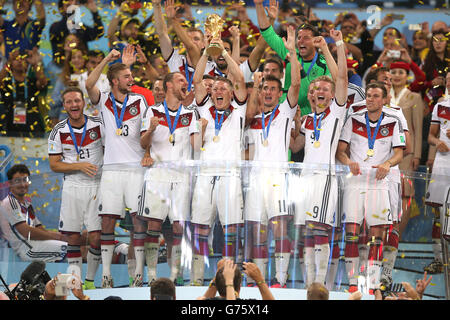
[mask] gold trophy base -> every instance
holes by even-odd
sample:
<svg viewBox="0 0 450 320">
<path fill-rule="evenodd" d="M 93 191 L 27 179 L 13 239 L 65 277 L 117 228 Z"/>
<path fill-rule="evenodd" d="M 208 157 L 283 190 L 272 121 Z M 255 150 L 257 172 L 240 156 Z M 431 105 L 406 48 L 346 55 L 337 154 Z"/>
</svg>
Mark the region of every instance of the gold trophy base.
<svg viewBox="0 0 450 320">
<path fill-rule="evenodd" d="M 209 56 L 217 56 L 221 54 L 222 52 L 222 50 L 218 45 L 214 44 L 210 44 L 210 46 L 206 49 Z"/>
</svg>

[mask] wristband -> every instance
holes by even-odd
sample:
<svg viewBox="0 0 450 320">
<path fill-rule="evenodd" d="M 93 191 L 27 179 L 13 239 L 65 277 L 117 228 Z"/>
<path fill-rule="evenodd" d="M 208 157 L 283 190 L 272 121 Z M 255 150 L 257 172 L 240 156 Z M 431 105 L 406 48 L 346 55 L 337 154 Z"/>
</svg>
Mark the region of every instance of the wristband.
<svg viewBox="0 0 450 320">
<path fill-rule="evenodd" d="M 339 40 L 335 42 L 336 46 L 338 47 L 344 44 L 343 40 Z"/>
<path fill-rule="evenodd" d="M 216 286 L 215 282 L 211 281 L 209 285 L 209 287 Z"/>
<path fill-rule="evenodd" d="M 232 284 L 226 284 L 226 287 L 233 287 L 234 289 L 234 285 Z"/>
<path fill-rule="evenodd" d="M 265 281 L 263 280 L 256 282 L 256 286 L 257 284 L 258 286 L 265 283 Z"/>
</svg>

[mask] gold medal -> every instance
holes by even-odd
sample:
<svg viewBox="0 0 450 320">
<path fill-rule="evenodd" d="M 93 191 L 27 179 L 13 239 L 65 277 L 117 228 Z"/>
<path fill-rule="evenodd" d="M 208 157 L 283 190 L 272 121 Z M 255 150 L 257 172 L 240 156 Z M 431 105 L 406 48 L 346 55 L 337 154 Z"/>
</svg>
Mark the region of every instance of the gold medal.
<svg viewBox="0 0 450 320">
<path fill-rule="evenodd" d="M 219 140 L 219 135 L 218 137 L 217 135 L 213 137 L 213 142 L 217 143 Z"/>
<path fill-rule="evenodd" d="M 265 147 L 269 146 L 267 145 L 269 144 L 267 139 L 266 138 L 263 142 L 263 146 Z"/>
<path fill-rule="evenodd" d="M 369 149 L 367 152 L 367 156 L 369 157 L 373 157 L 374 155 L 374 150 L 373 149 Z"/>
<path fill-rule="evenodd" d="M 169 142 L 172 143 L 174 142 L 174 136 L 171 134 L 169 137 Z"/>
<path fill-rule="evenodd" d="M 319 148 L 320 146 L 320 142 L 319 141 L 315 141 L 313 145 L 315 148 Z"/>
<path fill-rule="evenodd" d="M 80 159 L 79 154 L 77 154 L 76 162 L 77 160 L 77 163 Z"/>
<path fill-rule="evenodd" d="M 122 129 L 118 128 L 117 130 L 116 128 L 116 135 L 120 136 L 122 133 Z"/>
</svg>

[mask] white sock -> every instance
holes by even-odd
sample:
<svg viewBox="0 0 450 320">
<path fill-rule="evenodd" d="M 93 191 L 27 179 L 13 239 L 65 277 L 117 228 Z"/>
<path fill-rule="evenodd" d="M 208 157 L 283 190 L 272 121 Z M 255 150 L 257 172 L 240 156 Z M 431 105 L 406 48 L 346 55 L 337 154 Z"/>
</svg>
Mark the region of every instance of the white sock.
<svg viewBox="0 0 450 320">
<path fill-rule="evenodd" d="M 329 243 L 324 243 L 326 244 L 320 244 L 322 245 L 315 244 L 314 251 L 315 258 L 316 274 L 315 282 L 319 282 L 320 283 L 325 284 L 325 280 L 327 275 L 329 258 L 330 254 L 330 247 Z"/>
<path fill-rule="evenodd" d="M 156 280 L 157 278 L 156 273 L 157 275 L 157 267 L 159 251 L 159 241 L 158 243 L 150 242 L 146 242 L 145 245 L 145 251 L 144 255 L 147 266 L 148 277 L 148 281 L 150 284 L 152 280 Z M 136 274 L 138 273 L 137 271 Z"/>
<path fill-rule="evenodd" d="M 306 276 L 305 287 L 309 287 L 315 280 L 316 276 L 315 263 L 315 254 L 314 247 L 305 247 L 304 250 L 304 263 L 306 271 Z"/>
<path fill-rule="evenodd" d="M 114 245 L 101 245 L 101 249 L 102 267 L 102 276 L 105 277 L 111 277 L 111 267 L 112 259 L 114 251 Z"/>
<path fill-rule="evenodd" d="M 135 274 L 136 264 L 136 260 L 134 259 L 128 259 L 127 264 L 128 270 L 128 274 L 130 278 L 134 278 Z"/>
<path fill-rule="evenodd" d="M 345 260 L 345 264 L 347 275 L 348 275 L 349 285 L 357 285 L 358 281 L 359 257 L 346 257 Z"/>
<path fill-rule="evenodd" d="M 383 251 L 382 271 L 381 275 L 381 279 L 386 279 L 390 277 L 392 277 L 392 271 L 394 267 L 398 251 L 398 249 L 394 247 L 390 246 L 384 246 Z"/>
<path fill-rule="evenodd" d="M 334 290 L 334 286 L 337 272 L 338 271 L 339 263 L 339 258 L 334 258 L 336 259 L 331 259 L 329 266 L 329 267 L 326 278 L 326 288 L 330 291 Z"/>
<path fill-rule="evenodd" d="M 285 253 L 281 252 L 277 253 L 277 251 L 274 255 L 275 261 L 276 272 L 275 276 L 278 281 L 282 286 L 285 285 L 287 278 L 287 273 L 289 265 L 290 257 L 290 252 Z"/>
<path fill-rule="evenodd" d="M 368 260 L 369 250 L 369 246 L 366 244 L 360 244 L 358 245 L 359 255 L 359 272 L 361 275 L 366 277 L 367 276 Z"/>
<path fill-rule="evenodd" d="M 101 261 L 101 251 L 97 249 L 89 248 L 87 255 L 87 267 L 86 280 L 94 281 L 95 277 L 95 276 Z"/>
<path fill-rule="evenodd" d="M 173 245 L 172 248 L 170 263 L 171 273 L 170 280 L 174 280 L 177 278 L 179 271 L 181 263 L 181 253 L 182 255 L 181 249 L 181 245 Z"/>
<path fill-rule="evenodd" d="M 194 254 L 192 258 L 191 282 L 192 283 L 196 285 L 203 286 L 204 278 L 204 274 L 205 264 L 204 259 L 206 258 L 202 255 L 200 255 Z"/>
</svg>

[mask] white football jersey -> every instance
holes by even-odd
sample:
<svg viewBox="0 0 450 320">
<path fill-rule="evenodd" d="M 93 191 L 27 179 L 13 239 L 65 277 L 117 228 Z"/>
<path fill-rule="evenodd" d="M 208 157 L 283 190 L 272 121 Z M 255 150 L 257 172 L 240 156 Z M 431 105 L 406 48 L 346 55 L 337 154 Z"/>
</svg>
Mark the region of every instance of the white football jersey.
<svg viewBox="0 0 450 320">
<path fill-rule="evenodd" d="M 85 102 L 84 114 L 92 116 L 99 113 L 96 112 L 97 108 L 92 104 L 89 98 L 86 88 L 86 82 L 88 77 L 88 73 L 87 71 L 81 74 L 71 74 L 70 79 L 78 82 L 78 87 L 82 90 Z M 107 78 L 106 74 L 102 73 L 96 83 L 96 87 L 102 92 L 109 92 L 110 90 L 109 80 Z"/>
<path fill-rule="evenodd" d="M 251 70 L 248 59 L 247 60 L 240 64 L 239 67 L 242 72 L 244 76 L 244 79 L 246 83 L 251 82 L 253 81 L 253 77 L 254 71 Z M 217 76 L 226 77 L 217 67 L 216 63 L 212 61 L 208 61 L 205 71 L 205 74 L 208 74 L 215 77 Z"/>
<path fill-rule="evenodd" d="M 364 89 L 354 84 L 349 82 L 348 84 L 347 93 L 347 101 L 346 108 L 348 109 L 352 104 L 357 103 L 363 100 L 365 100 L 365 94 Z"/>
<path fill-rule="evenodd" d="M 182 106 L 176 126 L 172 134 L 174 139 L 173 142 L 169 142 L 170 132 L 169 127 L 163 103 L 149 107 L 146 111 L 143 123 L 142 131 L 148 130 L 150 123 L 150 119 L 157 116 L 160 120 L 158 125 L 152 135 L 152 142 L 150 150 L 151 156 L 154 160 L 159 161 L 190 160 L 192 157 L 192 151 L 190 141 L 190 130 L 192 130 L 191 123 L 197 121 L 193 111 L 189 110 Z M 172 111 L 168 109 L 171 123 L 170 124 L 173 128 L 175 121 L 177 111 Z"/>
<path fill-rule="evenodd" d="M 300 133 L 305 135 L 305 154 L 303 162 L 308 163 L 328 164 L 333 165 L 335 164 L 335 156 L 337 148 L 342 127 L 345 120 L 345 116 L 346 110 L 345 106 L 339 106 L 334 99 L 329 107 L 323 111 L 323 116 L 321 121 L 319 141 L 320 145 L 317 147 L 314 146 L 315 141 L 314 124 L 314 113 L 309 114 L 303 123 L 301 128 Z M 320 115 L 317 115 L 317 125 L 318 127 Z"/>
<path fill-rule="evenodd" d="M 450 139 L 447 135 L 447 130 L 450 130 L 450 98 L 435 105 L 434 110 L 433 108 L 431 123 L 440 125 L 439 138 L 441 140 L 450 148 Z M 437 151 L 435 156 L 434 167 L 450 167 L 450 152 L 444 153 Z"/>
<path fill-rule="evenodd" d="M 283 162 L 288 161 L 288 156 L 291 132 L 293 121 L 296 111 L 297 103 L 295 102 L 295 107 L 291 107 L 287 98 L 276 110 L 272 121 L 270 125 L 269 133 L 267 139 L 267 145 L 264 145 L 264 135 L 262 129 L 262 114 L 258 114 L 251 122 L 248 130 L 249 144 L 254 146 L 254 155 L 253 160 L 260 161 L 281 161 Z M 264 114 L 265 129 L 267 133 L 267 128 L 271 116 L 274 110 Z"/>
<path fill-rule="evenodd" d="M 192 85 L 192 81 L 195 70 L 194 67 L 190 66 L 188 63 L 186 55 L 184 55 L 180 54 L 178 49 L 173 49 L 172 53 L 166 62 L 171 73 L 172 72 L 179 72 L 183 74 L 186 78 L 187 81 L 191 80 Z M 186 74 L 186 65 L 187 67 L 187 77 Z"/>
<path fill-rule="evenodd" d="M 104 144 L 104 139 L 103 124 L 101 118 L 87 116 L 85 125 L 86 129 L 85 137 L 82 143 L 82 138 L 84 130 L 84 126 L 80 128 L 72 127 L 79 153 L 77 153 L 73 139 L 69 128 L 68 119 L 63 120 L 56 125 L 51 132 L 48 139 L 48 155 L 62 155 L 62 161 L 67 163 L 86 162 L 96 165 L 99 169 L 103 166 Z M 64 173 L 64 181 L 70 181 L 79 184 L 85 184 L 90 185 L 99 181 L 100 175 L 93 178 L 82 172 Z"/>
<path fill-rule="evenodd" d="M 144 113 L 147 108 L 146 100 L 142 95 L 134 93 L 129 93 L 125 112 L 121 129 L 122 131 L 120 135 L 116 134 L 117 126 L 110 94 L 102 92 L 100 98 L 99 104 L 104 125 L 105 141 L 104 165 L 115 164 L 135 164 L 140 162 L 144 154 L 144 150 L 140 144 L 140 136 Z M 122 107 L 122 103 L 116 100 L 117 115 L 120 118 Z"/>
<path fill-rule="evenodd" d="M 221 128 L 218 134 L 217 142 L 213 141 L 215 134 L 215 112 L 216 110 L 210 97 L 198 104 L 197 109 L 200 118 L 205 118 L 208 122 L 204 136 L 204 141 L 202 149 L 200 153 L 200 160 L 240 161 L 242 158 L 241 154 L 246 111 L 247 106 L 247 102 L 239 103 L 234 99 L 228 109 L 224 111 L 217 111 L 218 123 L 222 114 L 224 114 Z M 198 121 L 192 121 L 190 132 L 195 133 L 199 132 Z"/>
<path fill-rule="evenodd" d="M 352 177 L 349 182 L 362 183 L 361 187 L 368 187 L 367 173 L 369 173 L 370 185 L 370 189 L 387 189 L 387 185 L 388 181 L 393 181 L 392 173 L 388 175 L 385 179 L 379 181 L 375 179 L 375 174 L 376 170 L 371 167 L 381 164 L 388 160 L 392 157 L 392 149 L 398 147 L 405 148 L 405 137 L 398 118 L 388 113 L 383 112 L 383 118 L 376 136 L 373 149 L 375 155 L 368 157 L 367 152 L 369 148 L 368 142 L 369 138 L 366 126 L 366 120 L 365 116 L 368 111 L 364 110 L 355 113 L 346 119 L 344 126 L 341 133 L 340 140 L 350 144 L 350 159 L 359 164 L 363 175 L 362 177 Z M 374 133 L 377 122 L 370 122 L 371 135 Z"/>
<path fill-rule="evenodd" d="M 387 113 L 399 120 L 400 128 L 399 126 L 400 132 L 408 131 L 408 124 L 403 112 L 400 107 L 391 105 L 384 105 L 383 108 L 383 112 Z M 363 100 L 350 106 L 347 111 L 347 117 L 356 112 L 363 111 L 367 110 L 366 104 L 366 100 Z M 392 180 L 398 183 L 402 182 L 401 181 L 401 177 L 399 169 L 399 165 L 392 166 L 391 176 Z"/>
</svg>

